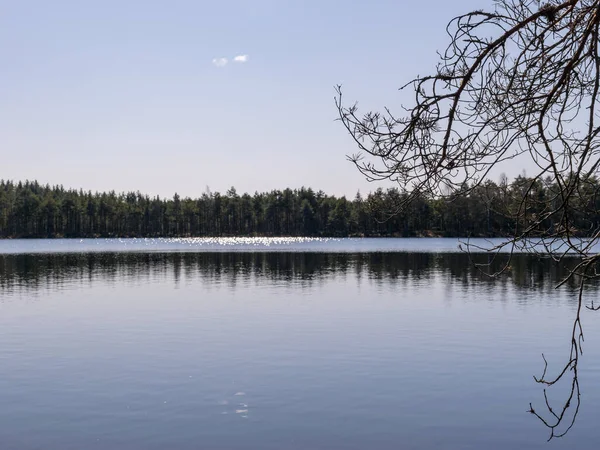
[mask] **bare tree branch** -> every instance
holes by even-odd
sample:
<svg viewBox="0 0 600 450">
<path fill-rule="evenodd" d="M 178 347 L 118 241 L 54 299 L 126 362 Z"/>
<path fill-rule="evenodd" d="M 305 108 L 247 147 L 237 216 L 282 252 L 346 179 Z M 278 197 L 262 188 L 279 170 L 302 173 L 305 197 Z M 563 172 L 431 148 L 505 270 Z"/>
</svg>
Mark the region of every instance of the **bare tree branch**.
<svg viewBox="0 0 600 450">
<path fill-rule="evenodd" d="M 447 26 L 450 43 L 442 54 L 435 73 L 414 79 L 400 88 L 414 91 L 414 103 L 401 107 L 402 115 L 395 115 L 390 109 L 360 114 L 356 103 L 347 107 L 340 85 L 336 89 L 335 102 L 340 120 L 358 147 L 358 153 L 347 157 L 367 179 L 396 181 L 403 193 L 391 214 L 398 213 L 418 196 L 450 200 L 469 195 L 485 186 L 491 170 L 506 161 L 527 158 L 536 166 L 536 173 L 511 191 L 516 197 L 490 200 L 488 208 L 514 220 L 512 235 L 501 244 L 483 249 L 495 255 L 507 245 L 552 258 L 559 264 L 577 257 L 577 262 L 557 288 L 573 278 L 579 279 L 578 307 L 572 331 L 570 357 L 554 379 L 547 379 L 547 361 L 538 383 L 551 387 L 570 374 L 571 390 L 561 409 L 552 407 L 544 390 L 546 416 L 530 409 L 551 431 L 550 438 L 562 436 L 572 428 L 579 409 L 580 395 L 577 373 L 583 335 L 581 316 L 585 284 L 598 276 L 596 265 L 600 256 L 593 251 L 600 238 L 600 225 L 592 222 L 588 230 L 576 229 L 574 220 L 587 212 L 598 213 L 598 176 L 600 153 L 598 94 L 600 87 L 600 0 L 553 0 L 543 3 L 538 0 L 496 0 L 492 11 L 475 11 L 455 17 Z M 542 183 L 550 186 L 551 198 L 538 199 L 535 195 Z M 488 275 L 498 276 L 510 267 L 510 259 L 501 270 Z M 467 252 L 475 248 L 468 240 L 464 245 Z M 485 272 L 490 265 L 477 265 Z M 588 309 L 599 310 L 593 303 Z"/>
</svg>

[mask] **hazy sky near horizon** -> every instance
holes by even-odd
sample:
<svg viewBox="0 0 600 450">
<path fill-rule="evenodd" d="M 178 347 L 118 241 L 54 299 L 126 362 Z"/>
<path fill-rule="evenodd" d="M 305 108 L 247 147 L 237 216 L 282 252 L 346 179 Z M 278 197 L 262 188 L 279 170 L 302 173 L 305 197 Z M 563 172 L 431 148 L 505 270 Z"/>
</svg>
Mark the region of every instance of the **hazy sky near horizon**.
<svg viewBox="0 0 600 450">
<path fill-rule="evenodd" d="M 342 83 L 347 100 L 358 100 L 361 108 L 399 108 L 401 97 L 397 87 L 416 75 L 432 71 L 437 60 L 435 52 L 446 46 L 445 24 L 453 15 L 491 6 L 492 0 L 430 0 L 426 2 L 375 0 L 367 2 L 330 1 L 228 0 L 213 2 L 186 0 L 154 1 L 127 0 L 95 2 L 76 0 L 0 1 L 0 112 L 1 178 L 15 180 L 36 179 L 40 182 L 93 190 L 140 191 L 147 194 L 197 196 L 207 189 L 224 192 L 231 186 L 249 192 L 308 186 L 338 195 L 374 190 L 380 185 L 368 183 L 344 157 L 356 149 L 340 123 L 335 121 L 334 86 Z"/>
</svg>

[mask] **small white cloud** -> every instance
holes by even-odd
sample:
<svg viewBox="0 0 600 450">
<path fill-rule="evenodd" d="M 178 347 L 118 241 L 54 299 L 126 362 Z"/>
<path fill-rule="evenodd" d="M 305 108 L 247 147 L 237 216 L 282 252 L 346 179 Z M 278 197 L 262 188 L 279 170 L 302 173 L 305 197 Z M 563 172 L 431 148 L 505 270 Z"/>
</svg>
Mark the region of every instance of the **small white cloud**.
<svg viewBox="0 0 600 450">
<path fill-rule="evenodd" d="M 220 57 L 222 58 L 214 58 L 212 61 L 213 65 L 214 65 L 217 67 L 222 67 L 226 65 L 227 65 L 228 61 L 227 58 L 226 58 Z"/>
<path fill-rule="evenodd" d="M 233 60 L 234 62 L 243 63 L 247 62 L 249 58 L 249 56 L 247 55 L 238 55 L 233 58 Z"/>
</svg>

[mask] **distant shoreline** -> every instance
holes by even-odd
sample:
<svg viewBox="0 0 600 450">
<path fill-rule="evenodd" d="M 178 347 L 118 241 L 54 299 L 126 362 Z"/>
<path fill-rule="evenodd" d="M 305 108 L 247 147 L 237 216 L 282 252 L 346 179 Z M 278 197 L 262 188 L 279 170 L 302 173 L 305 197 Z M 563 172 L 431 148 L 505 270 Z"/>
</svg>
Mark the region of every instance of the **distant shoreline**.
<svg viewBox="0 0 600 450">
<path fill-rule="evenodd" d="M 352 199 L 334 196 L 308 188 L 278 190 L 239 194 L 233 186 L 224 194 L 207 191 L 196 198 L 182 197 L 175 193 L 172 198 L 154 197 L 137 192 L 93 192 L 40 184 L 35 181 L 16 182 L 0 180 L 0 239 L 106 238 L 183 237 L 276 237 L 293 236 L 320 237 L 508 237 L 534 224 L 529 236 L 551 235 L 557 226 L 553 218 L 546 218 L 538 223 L 537 219 L 547 208 L 546 199 L 551 198 L 552 184 L 536 184 L 533 203 L 528 204 L 525 216 L 512 217 L 510 211 L 518 210 L 518 204 L 514 204 L 523 185 L 531 185 L 531 180 L 518 176 L 512 183 L 498 184 L 490 182 L 480 189 L 473 189 L 468 196 L 442 199 L 422 195 L 409 198 L 407 193 L 395 188 L 379 189 L 364 196 L 359 193 Z M 582 214 L 573 218 L 572 229 L 590 231 L 590 223 L 600 223 L 600 214 Z"/>
<path fill-rule="evenodd" d="M 209 239 L 264 238 L 272 239 L 283 238 L 301 238 L 344 239 L 348 238 L 357 239 L 369 238 L 388 239 L 437 239 L 441 238 L 448 239 L 467 239 L 471 238 L 484 239 L 500 239 L 509 238 L 509 236 L 458 236 L 444 235 L 432 233 L 423 233 L 409 236 L 401 235 L 361 235 L 331 236 L 325 235 L 321 236 L 287 235 L 200 235 L 196 236 L 192 235 L 175 235 L 165 236 L 147 235 L 149 236 L 139 235 L 100 235 L 88 236 L 84 235 L 78 236 L 63 236 L 59 235 L 47 236 L 0 236 L 0 241 L 5 240 L 31 240 L 40 239 L 44 240 L 65 239 L 71 239 L 75 240 L 80 239 Z"/>
</svg>

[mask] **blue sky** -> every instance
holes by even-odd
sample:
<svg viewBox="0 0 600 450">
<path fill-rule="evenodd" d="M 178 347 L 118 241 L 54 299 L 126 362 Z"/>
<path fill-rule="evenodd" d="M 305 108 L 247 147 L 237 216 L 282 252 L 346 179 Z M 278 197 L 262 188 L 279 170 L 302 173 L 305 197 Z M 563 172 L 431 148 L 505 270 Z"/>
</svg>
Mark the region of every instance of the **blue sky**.
<svg viewBox="0 0 600 450">
<path fill-rule="evenodd" d="M 42 182 L 92 190 L 139 190 L 148 194 L 197 196 L 209 186 L 212 191 L 224 191 L 233 185 L 241 192 L 307 186 L 334 194 L 351 196 L 359 189 L 364 193 L 380 186 L 366 182 L 344 156 L 356 150 L 340 123 L 335 122 L 334 85 L 343 84 L 347 99 L 356 99 L 363 108 L 399 107 L 402 96 L 396 89 L 411 77 L 433 70 L 437 51 L 447 43 L 444 27 L 449 18 L 466 11 L 490 7 L 492 0 L 432 0 L 425 2 L 373 0 L 368 2 L 263 0 L 206 2 L 187 0 L 155 1 L 0 1 L 0 154 L 2 158 L 0 178 L 17 180 L 36 179 Z M 221 68 L 212 63 L 215 58 L 227 58 L 229 62 Z M 248 55 L 245 62 L 230 61 L 237 55 Z"/>
</svg>

